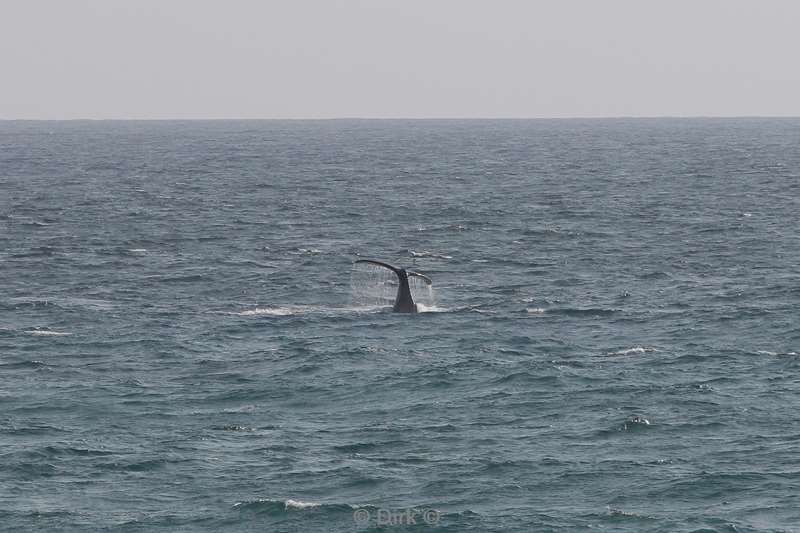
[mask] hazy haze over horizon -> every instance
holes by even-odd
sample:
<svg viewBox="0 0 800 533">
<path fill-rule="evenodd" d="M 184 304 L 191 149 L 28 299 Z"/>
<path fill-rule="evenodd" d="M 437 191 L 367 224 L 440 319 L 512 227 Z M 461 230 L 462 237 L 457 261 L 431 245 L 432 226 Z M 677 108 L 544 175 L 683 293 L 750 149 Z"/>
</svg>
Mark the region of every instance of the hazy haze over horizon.
<svg viewBox="0 0 800 533">
<path fill-rule="evenodd" d="M 472 118 L 648 116 L 800 116 L 800 71 L 795 65 L 800 43 L 800 3 L 785 0 L 636 2 L 632 0 L 535 2 L 419 1 L 247 1 L 219 2 L 175 0 L 169 2 L 80 0 L 72 2 L 9 0 L 0 7 L 0 46 L 4 76 L 0 89 L 0 119 L 311 118 Z"/>
</svg>

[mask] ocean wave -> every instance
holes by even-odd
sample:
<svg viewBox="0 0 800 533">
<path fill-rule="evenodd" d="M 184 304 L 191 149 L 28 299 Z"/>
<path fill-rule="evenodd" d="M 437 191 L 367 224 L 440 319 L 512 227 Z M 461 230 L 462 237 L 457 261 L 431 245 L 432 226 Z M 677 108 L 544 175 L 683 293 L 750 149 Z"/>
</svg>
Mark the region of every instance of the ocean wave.
<svg viewBox="0 0 800 533">
<path fill-rule="evenodd" d="M 623 349 L 616 351 L 610 352 L 606 355 L 627 355 L 644 353 L 657 351 L 655 348 L 647 346 L 636 346 L 631 348 Z"/>
<path fill-rule="evenodd" d="M 425 251 L 418 252 L 411 250 L 408 251 L 412 257 L 424 257 L 438 259 L 442 259 L 446 260 L 453 259 L 453 257 L 448 255 L 433 253 L 435 252 Z"/>
<path fill-rule="evenodd" d="M 427 227 L 423 226 L 418 226 L 415 231 L 422 232 L 436 232 L 440 231 L 445 232 L 453 232 L 451 231 L 460 232 L 470 229 L 466 226 L 461 224 L 449 224 L 445 225 L 431 226 Z"/>
<path fill-rule="evenodd" d="M 626 431 L 630 431 L 639 430 L 647 427 L 651 425 L 650 421 L 646 418 L 642 416 L 637 415 L 633 415 L 628 418 L 622 425 L 619 430 Z"/>
<path fill-rule="evenodd" d="M 114 454 L 114 452 L 104 450 L 85 448 L 81 448 L 59 445 L 60 446 L 52 445 L 40 449 L 35 452 L 45 457 L 68 456 L 109 456 Z"/>
<path fill-rule="evenodd" d="M 247 432 L 251 432 L 254 431 L 252 427 L 237 425 L 224 425 L 220 426 L 215 426 L 211 427 L 212 430 L 219 431 Z"/>
<path fill-rule="evenodd" d="M 371 306 L 334 307 L 307 305 L 291 305 L 287 306 L 267 307 L 259 307 L 252 309 L 230 313 L 237 316 L 290 316 L 315 314 L 330 315 L 342 315 L 362 313 L 374 313 L 387 311 L 391 308 L 389 305 Z M 450 308 L 443 307 L 436 305 L 427 305 L 420 303 L 416 303 L 418 313 L 442 313 L 457 310 Z"/>
<path fill-rule="evenodd" d="M 519 371 L 508 374 L 495 379 L 491 383 L 498 384 L 519 383 L 517 382 L 528 383 L 538 382 L 541 383 L 552 383 L 557 382 L 559 378 L 553 375 L 531 373 L 524 371 Z"/>
<path fill-rule="evenodd" d="M 111 309 L 115 306 L 112 302 L 95 298 L 47 296 L 34 296 L 30 297 L 19 297 L 9 298 L 8 301 L 12 306 L 21 306 L 42 307 L 53 306 L 64 309 L 73 308 L 85 308 L 99 310 L 106 310 Z"/>
<path fill-rule="evenodd" d="M 426 305 L 421 303 L 417 303 L 417 311 L 420 313 L 439 313 L 451 311 L 451 309 L 443 307 L 436 305 Z"/>
<path fill-rule="evenodd" d="M 646 280 L 664 279 L 670 277 L 669 274 L 663 271 L 652 271 L 650 272 L 643 273 L 638 276 L 639 279 Z"/>
<path fill-rule="evenodd" d="M 47 330 L 43 330 L 36 329 L 24 331 L 24 333 L 32 335 L 41 336 L 68 336 L 73 334 L 70 332 L 62 332 Z"/>
<path fill-rule="evenodd" d="M 620 312 L 620 309 L 606 308 L 553 308 L 548 310 L 549 313 L 560 314 L 568 316 L 609 316 Z"/>
<path fill-rule="evenodd" d="M 301 511 L 313 509 L 327 510 L 336 511 L 351 512 L 355 507 L 348 504 L 324 503 L 290 499 L 283 500 L 279 499 L 270 499 L 266 498 L 236 502 L 233 506 L 236 509 L 260 513 L 273 514 L 280 514 L 293 511 Z"/>
<path fill-rule="evenodd" d="M 762 350 L 758 350 L 754 352 L 757 355 L 773 357 L 781 357 L 785 356 L 792 357 L 799 355 L 796 351 L 785 351 L 787 352 L 780 351 Z"/>
<path fill-rule="evenodd" d="M 30 360 L 28 361 L 24 361 L 12 363 L 4 363 L 0 364 L 0 367 L 7 369 L 35 369 L 50 366 L 45 363 L 41 361 L 37 360 Z"/>
<path fill-rule="evenodd" d="M 543 314 L 547 311 L 543 308 L 526 308 L 526 313 L 530 314 L 539 315 Z"/>
<path fill-rule="evenodd" d="M 43 307 L 54 304 L 51 301 L 45 298 L 27 297 L 18 297 L 14 298 L 9 298 L 8 301 L 12 306 L 23 305 L 28 305 L 32 307 Z"/>
<path fill-rule="evenodd" d="M 622 423 L 613 427 L 608 427 L 596 430 L 595 434 L 602 438 L 610 438 L 620 434 L 620 431 L 624 433 L 629 432 L 635 434 L 639 432 L 648 430 L 652 428 L 651 422 L 643 416 L 637 415 L 631 415 L 625 419 Z"/>
<path fill-rule="evenodd" d="M 285 509 L 302 509 L 313 508 L 321 506 L 321 503 L 311 502 L 305 502 L 298 500 L 289 499 L 285 501 Z"/>
<path fill-rule="evenodd" d="M 295 308 L 283 307 L 278 308 L 257 308 L 240 312 L 234 314 L 241 316 L 255 316 L 259 315 L 278 316 L 287 316 L 303 312 Z"/>
<path fill-rule="evenodd" d="M 621 509 L 607 506 L 607 515 L 614 518 L 621 519 L 653 520 L 657 520 L 651 516 L 630 511 L 625 511 Z"/>
<path fill-rule="evenodd" d="M 342 314 L 357 313 L 374 312 L 386 309 L 386 306 L 365 306 L 343 307 L 332 307 L 308 305 L 287 305 L 289 306 L 266 307 L 247 310 L 233 313 L 234 315 L 243 316 L 288 316 L 312 314 Z"/>
<path fill-rule="evenodd" d="M 557 227 L 547 227 L 543 228 L 530 228 L 522 230 L 522 234 L 527 236 L 540 237 L 556 237 L 564 235 L 568 235 L 571 236 L 575 234 L 575 232 L 567 231 L 562 231 L 562 229 Z"/>
<path fill-rule="evenodd" d="M 207 276 L 202 274 L 186 274 L 188 275 L 168 276 L 157 275 L 155 276 L 151 276 L 146 279 L 160 283 L 191 283 L 211 280 Z"/>
<path fill-rule="evenodd" d="M 38 246 L 40 247 L 35 247 L 26 252 L 13 253 L 9 255 L 12 258 L 19 259 L 39 257 L 47 257 L 55 255 L 58 251 L 57 249 L 52 247 L 46 246 Z"/>
</svg>

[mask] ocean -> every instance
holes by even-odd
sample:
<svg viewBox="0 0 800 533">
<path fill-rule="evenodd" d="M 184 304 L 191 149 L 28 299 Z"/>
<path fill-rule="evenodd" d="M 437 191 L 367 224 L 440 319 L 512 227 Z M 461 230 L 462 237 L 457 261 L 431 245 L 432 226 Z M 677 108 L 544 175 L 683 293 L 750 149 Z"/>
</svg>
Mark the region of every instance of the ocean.
<svg viewBox="0 0 800 533">
<path fill-rule="evenodd" d="M 800 327 L 797 310 L 800 303 L 800 119 L 442 120 L 0 122 L 0 531 L 326 532 L 375 531 L 511 532 L 587 531 L 725 532 L 800 531 Z M 362 289 L 393 283 L 353 263 L 364 258 L 384 261 L 429 275 L 434 287 L 417 314 L 392 313 L 387 298 L 364 301 Z"/>
</svg>

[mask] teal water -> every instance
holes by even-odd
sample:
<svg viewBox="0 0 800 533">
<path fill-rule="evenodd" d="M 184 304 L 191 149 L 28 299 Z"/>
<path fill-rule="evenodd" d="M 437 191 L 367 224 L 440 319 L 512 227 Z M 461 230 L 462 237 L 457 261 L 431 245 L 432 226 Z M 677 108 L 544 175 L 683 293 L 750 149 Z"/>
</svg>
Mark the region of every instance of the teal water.
<svg viewBox="0 0 800 533">
<path fill-rule="evenodd" d="M 423 531 L 480 532 L 581 531 L 796 531 L 800 520 L 799 282 L 800 120 L 657 119 L 653 120 L 399 121 L 0 122 L 0 529 L 19 531 Z M 433 278 L 436 300 L 423 314 L 400 315 L 353 301 L 354 260 L 365 256 L 417 269 Z M 418 524 L 381 524 L 380 517 L 412 510 Z M 426 510 L 437 514 L 430 525 L 419 519 Z"/>
</svg>

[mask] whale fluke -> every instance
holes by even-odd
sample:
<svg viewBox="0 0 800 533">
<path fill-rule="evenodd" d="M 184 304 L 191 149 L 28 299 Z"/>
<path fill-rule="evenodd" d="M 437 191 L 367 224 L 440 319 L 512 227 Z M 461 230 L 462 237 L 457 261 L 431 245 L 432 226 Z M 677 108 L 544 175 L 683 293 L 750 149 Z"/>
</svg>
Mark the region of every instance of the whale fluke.
<svg viewBox="0 0 800 533">
<path fill-rule="evenodd" d="M 412 271 L 407 271 L 406 269 L 395 267 L 391 265 L 380 261 L 361 259 L 354 262 L 359 263 L 365 263 L 372 264 L 386 268 L 392 271 L 398 276 L 399 284 L 398 290 L 393 309 L 394 312 L 407 313 L 413 313 L 417 312 L 417 307 L 413 300 L 410 290 L 408 276 L 421 278 L 426 284 L 431 285 L 433 281 L 425 275 Z"/>
</svg>

